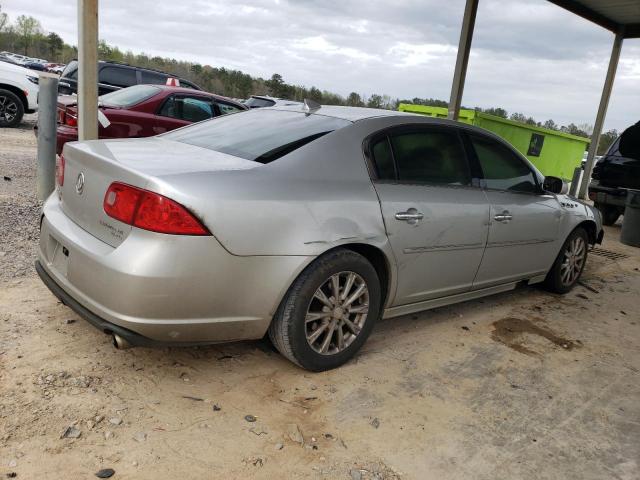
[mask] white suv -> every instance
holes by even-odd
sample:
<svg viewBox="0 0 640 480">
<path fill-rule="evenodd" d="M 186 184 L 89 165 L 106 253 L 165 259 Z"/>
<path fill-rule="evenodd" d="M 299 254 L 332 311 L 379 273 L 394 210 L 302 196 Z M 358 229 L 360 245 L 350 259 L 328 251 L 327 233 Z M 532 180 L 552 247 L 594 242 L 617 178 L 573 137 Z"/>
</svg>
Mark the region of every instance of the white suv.
<svg viewBox="0 0 640 480">
<path fill-rule="evenodd" d="M 20 123 L 25 112 L 32 113 L 37 110 L 38 92 L 38 76 L 33 71 L 20 66 L 0 61 L 0 127 L 12 127 L 16 126 Z"/>
</svg>

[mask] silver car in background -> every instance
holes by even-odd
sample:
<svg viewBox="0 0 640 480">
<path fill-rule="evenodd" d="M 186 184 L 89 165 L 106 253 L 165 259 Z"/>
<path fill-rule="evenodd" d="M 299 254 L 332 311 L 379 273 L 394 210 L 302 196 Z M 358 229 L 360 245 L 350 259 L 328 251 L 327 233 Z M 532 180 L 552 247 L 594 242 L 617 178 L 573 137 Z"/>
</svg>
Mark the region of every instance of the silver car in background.
<svg viewBox="0 0 640 480">
<path fill-rule="evenodd" d="M 543 177 L 524 157 L 497 136 L 477 128 L 453 122 L 383 110 L 326 106 L 315 108 L 259 108 L 200 123 L 152 138 L 77 142 L 65 144 L 56 191 L 43 206 L 39 260 L 36 265 L 41 278 L 61 300 L 101 330 L 113 336 L 117 346 L 192 345 L 260 338 L 267 332 L 280 353 L 299 365 L 314 372 L 337 367 L 352 357 L 364 343 L 378 317 L 394 317 L 512 289 L 516 286 L 544 282 L 553 292 L 568 292 L 578 280 L 586 262 L 588 246 L 601 242 L 603 232 L 597 211 L 575 199 L 561 194 L 562 180 Z"/>
</svg>

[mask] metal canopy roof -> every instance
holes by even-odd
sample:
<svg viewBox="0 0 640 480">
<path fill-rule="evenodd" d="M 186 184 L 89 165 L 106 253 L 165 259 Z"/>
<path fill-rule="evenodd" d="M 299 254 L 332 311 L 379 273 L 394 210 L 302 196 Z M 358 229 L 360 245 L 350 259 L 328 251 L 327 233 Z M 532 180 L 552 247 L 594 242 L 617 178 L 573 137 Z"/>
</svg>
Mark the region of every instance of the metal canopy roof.
<svg viewBox="0 0 640 480">
<path fill-rule="evenodd" d="M 615 33 L 622 33 L 623 38 L 640 38 L 640 0 L 548 0 L 551 2 L 566 9 Z"/>
</svg>

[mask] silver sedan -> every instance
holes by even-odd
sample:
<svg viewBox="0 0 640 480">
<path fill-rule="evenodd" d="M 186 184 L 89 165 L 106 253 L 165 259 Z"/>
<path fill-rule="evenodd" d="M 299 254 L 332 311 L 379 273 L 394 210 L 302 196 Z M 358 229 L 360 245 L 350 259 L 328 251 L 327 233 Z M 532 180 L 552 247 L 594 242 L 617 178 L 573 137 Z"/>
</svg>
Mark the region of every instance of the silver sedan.
<svg viewBox="0 0 640 480">
<path fill-rule="evenodd" d="M 214 119 L 151 138 L 66 143 L 58 169 L 57 189 L 43 207 L 39 258 L 36 267 L 43 281 L 63 302 L 105 333 L 112 335 L 117 346 L 191 345 L 261 338 L 267 333 L 281 354 L 307 370 L 321 371 L 342 365 L 361 348 L 379 317 L 394 317 L 509 290 L 517 286 L 543 282 L 551 291 L 565 293 L 575 285 L 585 265 L 589 246 L 601 242 L 603 233 L 598 212 L 562 192 L 563 180 L 543 176 L 518 152 L 492 133 L 463 124 L 383 110 L 309 105 L 302 107 L 263 108 Z"/>
</svg>

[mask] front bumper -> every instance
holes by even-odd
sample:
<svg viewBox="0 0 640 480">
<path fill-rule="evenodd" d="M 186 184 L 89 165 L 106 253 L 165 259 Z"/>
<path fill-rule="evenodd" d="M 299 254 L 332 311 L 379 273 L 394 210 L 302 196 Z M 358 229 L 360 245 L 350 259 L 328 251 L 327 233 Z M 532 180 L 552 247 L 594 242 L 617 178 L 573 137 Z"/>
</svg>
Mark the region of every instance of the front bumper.
<svg viewBox="0 0 640 480">
<path fill-rule="evenodd" d="M 214 237 L 197 237 L 164 235 L 134 228 L 125 240 L 115 249 L 82 229 L 63 213 L 55 193 L 44 205 L 41 226 L 40 249 L 37 268 L 41 278 L 57 297 L 102 331 L 118 334 L 133 344 L 142 345 L 178 344 L 183 345 L 213 343 L 262 338 L 281 299 L 293 280 L 309 261 L 309 257 L 289 256 L 270 256 L 238 257 L 227 252 Z"/>
</svg>

